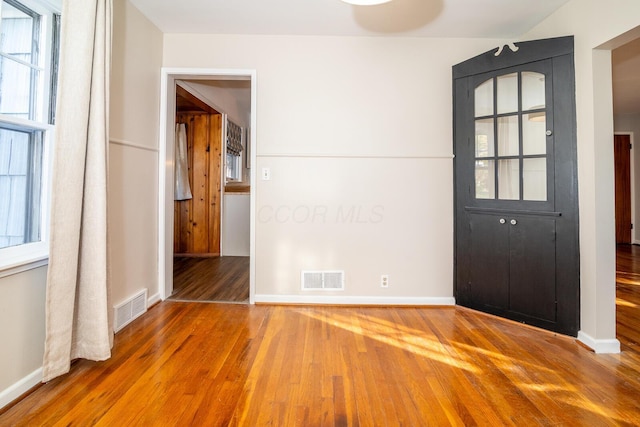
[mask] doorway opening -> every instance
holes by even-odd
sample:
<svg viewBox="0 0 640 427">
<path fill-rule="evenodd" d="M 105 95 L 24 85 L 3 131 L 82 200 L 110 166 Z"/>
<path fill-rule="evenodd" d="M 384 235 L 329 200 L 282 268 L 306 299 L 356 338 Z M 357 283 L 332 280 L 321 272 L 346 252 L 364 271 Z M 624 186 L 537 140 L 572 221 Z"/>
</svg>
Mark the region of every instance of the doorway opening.
<svg viewBox="0 0 640 427">
<path fill-rule="evenodd" d="M 634 136 L 640 134 L 640 97 L 638 90 L 640 86 L 640 78 L 637 74 L 637 70 L 640 65 L 640 38 L 635 38 L 611 50 L 614 136 L 615 212 L 616 246 L 616 337 L 623 348 L 637 346 L 640 342 L 640 331 L 636 327 L 640 314 L 640 250 L 637 227 L 640 222 L 636 218 L 638 211 L 636 207 L 637 196 L 636 192 L 640 189 L 636 184 L 635 171 L 640 162 L 639 153 L 635 146 Z"/>
<path fill-rule="evenodd" d="M 255 163 L 255 70 L 167 69 L 162 69 L 160 153 L 159 166 L 159 291 L 163 300 L 167 298 L 196 301 L 245 302 L 253 303 L 255 286 L 254 228 L 255 176 L 250 166 Z M 187 170 L 187 186 L 175 179 L 181 175 L 180 170 Z"/>
</svg>

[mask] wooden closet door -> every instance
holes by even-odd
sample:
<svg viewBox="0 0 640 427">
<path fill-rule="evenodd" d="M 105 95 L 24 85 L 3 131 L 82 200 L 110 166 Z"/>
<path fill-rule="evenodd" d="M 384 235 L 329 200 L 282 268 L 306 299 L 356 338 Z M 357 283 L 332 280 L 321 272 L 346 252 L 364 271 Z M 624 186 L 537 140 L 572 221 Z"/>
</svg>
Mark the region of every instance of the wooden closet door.
<svg viewBox="0 0 640 427">
<path fill-rule="evenodd" d="M 220 254 L 221 149 L 221 114 L 180 113 L 177 118 L 178 123 L 186 123 L 189 178 L 193 199 L 175 202 L 174 239 L 174 254 L 195 254 L 205 256 L 216 256 Z"/>
</svg>

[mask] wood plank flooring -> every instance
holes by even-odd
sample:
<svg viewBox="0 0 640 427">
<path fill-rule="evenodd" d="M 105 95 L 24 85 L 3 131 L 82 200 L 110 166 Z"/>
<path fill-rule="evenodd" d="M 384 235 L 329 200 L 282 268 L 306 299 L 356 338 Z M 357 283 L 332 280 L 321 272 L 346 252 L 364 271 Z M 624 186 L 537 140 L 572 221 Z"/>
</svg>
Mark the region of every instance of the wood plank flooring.
<svg viewBox="0 0 640 427">
<path fill-rule="evenodd" d="M 569 338 L 462 308 L 278 306 L 223 304 L 198 304 L 173 301 L 162 302 L 117 334 L 112 358 L 104 362 L 77 361 L 68 375 L 45 384 L 0 415 L 0 426 L 265 426 L 401 426 L 473 426 L 593 426 L 640 425 L 640 355 L 638 347 L 640 324 L 640 247 L 618 247 L 618 334 L 623 350 L 620 355 L 596 355 Z"/>
<path fill-rule="evenodd" d="M 617 286 L 616 302 L 617 310 L 617 338 L 621 343 L 623 350 L 627 349 L 631 349 L 635 351 L 640 351 L 639 345 L 640 341 L 640 246 L 622 244 L 617 246 L 616 280 Z"/>
<path fill-rule="evenodd" d="M 205 258 L 189 257 L 174 257 L 174 292 L 170 299 L 177 300 L 200 301 L 218 301 L 242 303 L 249 303 L 249 257 L 242 257 L 227 256 L 223 257 L 209 257 Z"/>
<path fill-rule="evenodd" d="M 256 306 L 232 304 L 200 304 L 168 301 L 160 303 L 117 335 L 112 359 L 102 363 L 78 361 L 70 374 L 40 387 L 0 416 L 1 426 L 139 426 L 370 426 L 483 425 L 603 426 L 640 424 L 640 354 L 630 349 L 619 355 L 596 355 L 569 338 L 461 308 L 405 308 L 285 306 Z"/>
</svg>

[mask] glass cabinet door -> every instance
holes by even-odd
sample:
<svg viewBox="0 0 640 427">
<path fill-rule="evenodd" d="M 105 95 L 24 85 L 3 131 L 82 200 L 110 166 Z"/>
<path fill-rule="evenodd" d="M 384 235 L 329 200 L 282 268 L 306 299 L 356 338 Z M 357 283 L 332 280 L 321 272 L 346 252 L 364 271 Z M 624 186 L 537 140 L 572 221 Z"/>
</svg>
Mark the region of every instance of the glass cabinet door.
<svg viewBox="0 0 640 427">
<path fill-rule="evenodd" d="M 494 76 L 480 82 L 474 89 L 475 145 L 475 198 L 486 200 L 536 201 L 548 201 L 548 139 L 549 133 L 547 123 L 547 79 L 543 72 L 523 70 Z"/>
</svg>

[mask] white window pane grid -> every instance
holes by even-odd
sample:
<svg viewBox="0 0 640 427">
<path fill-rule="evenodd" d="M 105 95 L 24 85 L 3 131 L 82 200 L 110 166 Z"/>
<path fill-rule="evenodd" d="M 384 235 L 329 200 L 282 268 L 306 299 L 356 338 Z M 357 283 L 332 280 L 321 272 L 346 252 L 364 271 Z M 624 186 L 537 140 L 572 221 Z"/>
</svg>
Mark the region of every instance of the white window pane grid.
<svg viewBox="0 0 640 427">
<path fill-rule="evenodd" d="M 48 122 L 53 104 L 49 98 L 56 86 L 50 80 L 52 76 L 52 64 L 57 63 L 57 57 L 51 54 L 57 45 L 51 37 L 59 37 L 58 31 L 54 34 L 53 24 L 58 21 L 48 3 L 32 2 L 24 3 L 20 0 L 0 0 L 0 270 L 42 258 L 47 252 L 46 230 L 49 184 L 47 180 L 49 164 L 50 134 L 53 128 Z"/>
<path fill-rule="evenodd" d="M 21 60 L 32 63 L 35 58 L 31 53 L 35 22 L 33 17 L 15 7 L 3 0 L 1 14 L 2 20 L 0 23 L 0 51 L 5 54 L 12 56 L 19 55 Z"/>
<path fill-rule="evenodd" d="M 0 30 L 0 114 L 34 120 L 40 120 L 45 116 L 38 107 L 44 88 L 42 77 L 42 67 L 38 53 L 41 49 L 40 30 L 40 16 L 29 9 L 20 10 L 3 0 L 1 9 Z"/>
<path fill-rule="evenodd" d="M 0 129 L 0 248 L 31 242 L 40 237 L 40 216 L 39 209 L 41 169 L 41 160 L 35 157 L 41 156 L 41 150 L 35 146 L 39 140 L 34 134 L 7 129 Z M 29 207 L 35 207 L 38 211 L 31 211 Z M 39 165 L 34 169 L 32 165 Z"/>
<path fill-rule="evenodd" d="M 35 108 L 37 94 L 34 88 L 37 87 L 39 72 L 30 67 L 16 62 L 6 57 L 0 57 L 0 114 L 27 119 L 36 119 Z"/>
</svg>

